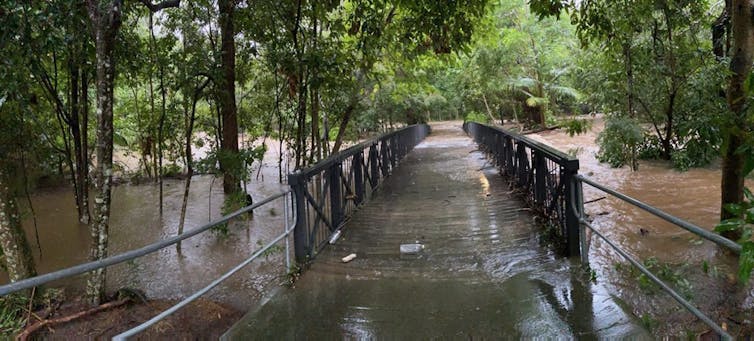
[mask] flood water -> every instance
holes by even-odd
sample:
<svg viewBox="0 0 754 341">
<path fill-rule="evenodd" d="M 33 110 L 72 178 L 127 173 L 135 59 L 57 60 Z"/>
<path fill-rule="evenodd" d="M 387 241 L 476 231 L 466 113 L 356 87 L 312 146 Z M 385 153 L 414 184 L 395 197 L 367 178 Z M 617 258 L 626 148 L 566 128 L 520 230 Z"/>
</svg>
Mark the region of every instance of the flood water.
<svg viewBox="0 0 754 341">
<path fill-rule="evenodd" d="M 226 236 L 209 231 L 184 241 L 180 256 L 174 247 L 169 247 L 144 257 L 109 268 L 107 284 L 110 292 L 125 287 L 144 290 L 148 298 L 167 299 L 182 298 L 203 287 L 243 260 L 283 231 L 283 199 L 279 199 L 256 210 L 252 219 L 237 220 L 229 226 L 230 233 Z M 159 187 L 152 183 L 136 185 L 124 184 L 114 187 L 110 228 L 110 256 L 177 235 L 185 180 L 167 178 L 164 182 L 164 212 L 161 218 L 159 212 Z M 66 188 L 39 190 L 32 198 L 39 234 L 40 255 L 38 250 L 31 215 L 27 214 L 23 223 L 36 260 L 38 273 L 43 274 L 88 261 L 88 255 L 91 239 L 87 227 L 78 223 L 72 190 Z M 252 264 L 211 293 L 208 297 L 241 309 L 247 309 L 268 286 L 278 284 L 284 280 L 283 252 L 278 252 Z M 185 230 L 191 230 L 221 216 L 221 208 L 224 198 L 221 178 L 214 179 L 210 174 L 193 177 L 187 210 Z M 277 155 L 274 150 L 267 153 L 259 178 L 255 170 L 247 189 L 256 202 L 277 193 L 288 186 L 278 184 Z M 79 294 L 85 282 L 84 275 L 49 285 L 53 287 L 65 287 L 69 297 Z M 22 198 L 19 205 L 28 213 L 28 206 Z M 7 283 L 7 275 L 3 273 L 2 283 Z"/>
<path fill-rule="evenodd" d="M 257 211 L 253 219 L 239 222 L 231 226 L 228 238 L 209 232 L 184 241 L 182 254 L 178 255 L 173 246 L 140 259 L 113 267 L 108 272 L 108 286 L 110 290 L 126 287 L 143 289 L 149 298 L 180 298 L 189 295 L 226 271 L 283 231 L 283 202 L 278 201 Z M 719 219 L 720 175 L 719 165 L 682 172 L 674 171 L 667 162 L 641 160 L 639 172 L 632 172 L 628 168 L 614 169 L 598 162 L 594 156 L 597 150 L 594 140 L 603 125 L 598 116 L 591 133 L 573 137 L 557 130 L 530 136 L 566 152 L 575 152 L 580 160 L 580 173 L 608 186 L 710 230 Z M 720 278 L 693 277 L 707 282 L 693 283 L 699 291 L 691 301 L 702 306 L 704 312 L 714 311 L 726 300 L 725 291 L 715 289 L 718 280 L 735 271 L 735 260 L 720 251 L 718 247 L 615 198 L 585 185 L 585 201 L 607 196 L 607 198 L 586 205 L 586 211 L 594 218 L 593 225 L 631 254 L 642 260 L 652 257 L 682 267 L 698 267 L 703 260 L 720 271 Z M 113 193 L 110 250 L 111 255 L 142 246 L 176 234 L 183 191 L 183 180 L 165 180 L 164 215 L 160 218 L 158 208 L 158 187 L 153 184 L 116 186 Z M 68 189 L 43 189 L 32 196 L 39 231 L 41 256 L 38 251 L 31 217 L 27 214 L 24 224 L 40 273 L 46 273 L 87 261 L 90 239 L 88 228 L 78 225 L 72 192 Z M 551 298 L 573 302 L 585 297 L 599 301 L 620 297 L 630 304 L 638 304 L 633 313 L 639 317 L 645 312 L 661 315 L 657 302 L 636 289 L 637 279 L 615 270 L 615 264 L 624 261 L 605 244 L 591 237 L 590 264 L 597 272 L 599 281 L 613 286 L 584 286 L 575 281 L 564 288 L 555 284 L 560 276 L 565 276 L 569 265 L 562 263 L 553 272 L 560 275 L 543 280 L 552 288 L 545 290 L 529 283 L 520 287 L 537 293 L 541 299 Z M 284 281 L 283 255 L 279 252 L 253 264 L 210 293 L 208 297 L 244 310 L 251 307 L 265 290 Z M 221 180 L 204 174 L 193 179 L 186 223 L 187 231 L 219 217 L 223 198 Z M 285 189 L 277 180 L 277 145 L 267 153 L 260 177 L 246 186 L 256 201 Z M 470 148 L 468 138 L 456 134 L 446 141 L 433 137 L 432 152 L 443 153 L 442 148 Z M 486 172 L 476 180 L 482 191 L 506 192 L 494 173 Z M 403 299 L 388 288 L 372 287 L 366 281 L 357 291 L 371 292 L 397 304 Z M 486 213 L 483 221 L 474 221 L 483 207 L 467 206 L 470 227 L 491 224 L 498 218 L 492 212 Z M 83 275 L 51 285 L 65 287 L 70 297 L 80 292 L 84 282 Z M 461 295 L 461 286 L 442 288 L 414 283 L 418 290 L 435 291 L 437 296 Z M 492 238 L 489 230 L 477 229 L 447 242 L 459 242 L 464 238 Z M 493 259 L 480 258 L 479 267 L 507 271 L 504 263 L 496 264 Z M 434 185 L 439 188 L 465 179 L 460 173 Z M 506 285 L 517 287 L 523 282 L 514 275 Z M 471 161 L 474 172 L 485 164 L 478 158 Z M 493 289 L 476 284 L 469 284 L 481 293 Z M 467 297 L 472 310 L 484 302 L 475 303 L 476 297 Z M 447 198 L 436 203 L 442 206 L 457 199 Z M 387 318 L 383 315 L 369 315 L 373 320 Z M 498 310 L 489 310 L 485 316 L 498 314 Z M 640 228 L 650 231 L 646 236 L 638 232 Z M 745 303 L 754 306 L 750 294 Z M 694 319 L 686 316 L 678 319 L 687 322 Z M 345 295 L 358 295 L 343 288 Z M 516 236 L 524 243 L 530 237 Z M 436 310 L 439 317 L 444 308 L 438 306 Z M 398 286 L 406 278 L 396 278 Z M 332 294 L 323 290 L 319 296 Z M 489 295 L 503 301 L 491 291 Z M 3 273 L 2 283 L 8 282 Z"/>
<path fill-rule="evenodd" d="M 752 294 L 737 292 L 734 296 L 731 281 L 737 270 L 737 259 L 716 245 L 625 202 L 584 184 L 584 200 L 604 199 L 585 205 L 585 210 L 593 219 L 592 225 L 638 260 L 644 261 L 653 257 L 681 275 L 690 283 L 682 285 L 691 289 L 688 299 L 714 320 L 725 321 L 728 313 L 742 307 L 752 307 Z M 603 119 L 598 115 L 589 133 L 571 137 L 561 130 L 529 135 L 562 151 L 576 154 L 580 162 L 580 173 L 606 186 L 649 204 L 675 216 L 712 231 L 719 221 L 721 172 L 719 162 L 703 168 L 697 168 L 682 172 L 673 169 L 669 162 L 641 160 L 637 172 L 631 171 L 629 167 L 613 168 L 598 161 L 595 156 L 599 149 L 594 140 L 604 127 Z M 627 262 L 594 236 L 589 238 L 591 243 L 589 251 L 590 264 L 605 281 L 612 283 L 617 294 L 635 306 L 637 314 L 647 313 L 659 319 L 666 319 L 665 332 L 677 334 L 686 328 L 697 329 L 683 324 L 694 324 L 696 320 L 684 312 L 673 311 L 678 305 L 664 294 L 650 294 L 638 288 L 638 275 L 615 270 L 616 264 Z M 747 186 L 752 187 L 754 182 L 747 180 Z M 703 263 L 708 265 L 709 271 L 705 272 Z M 678 291 L 680 286 L 670 283 Z M 642 235 L 640 228 L 649 232 Z"/>
<path fill-rule="evenodd" d="M 432 124 L 432 134 L 404 159 L 367 204 L 353 215 L 337 243 L 321 252 L 293 289 L 288 289 L 248 315 L 225 335 L 230 339 L 459 339 L 514 337 L 537 338 L 646 338 L 646 332 L 633 317 L 622 309 L 604 287 L 592 284 L 578 266 L 569 259 L 556 256 L 540 239 L 539 229 L 530 210 L 509 188 L 507 183 L 486 160 L 456 122 Z M 421 243 L 425 248 L 417 255 L 400 254 L 400 244 Z M 340 258 L 352 253 L 358 256 L 345 265 Z"/>
</svg>

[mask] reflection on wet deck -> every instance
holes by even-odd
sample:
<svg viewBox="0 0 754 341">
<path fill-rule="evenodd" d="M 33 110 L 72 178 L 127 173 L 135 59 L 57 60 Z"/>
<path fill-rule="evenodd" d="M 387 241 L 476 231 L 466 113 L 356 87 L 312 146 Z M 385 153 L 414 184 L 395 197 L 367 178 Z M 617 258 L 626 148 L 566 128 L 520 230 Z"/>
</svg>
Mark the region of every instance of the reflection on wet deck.
<svg viewBox="0 0 754 341">
<path fill-rule="evenodd" d="M 590 283 L 573 262 L 556 256 L 540 245 L 538 229 L 529 210 L 511 193 L 506 183 L 486 161 L 459 126 L 433 125 L 433 134 L 408 155 L 375 196 L 350 221 L 338 243 L 325 249 L 297 283 L 295 289 L 286 289 L 259 308 L 251 312 L 227 334 L 230 339 L 273 339 L 396 338 L 541 337 L 554 336 L 577 337 L 622 337 L 645 336 L 645 332 L 630 315 L 622 310 L 603 287 Z M 426 247 L 420 254 L 411 256 L 399 254 L 400 243 L 423 243 Z M 358 258 L 344 265 L 340 258 L 354 252 Z"/>
</svg>

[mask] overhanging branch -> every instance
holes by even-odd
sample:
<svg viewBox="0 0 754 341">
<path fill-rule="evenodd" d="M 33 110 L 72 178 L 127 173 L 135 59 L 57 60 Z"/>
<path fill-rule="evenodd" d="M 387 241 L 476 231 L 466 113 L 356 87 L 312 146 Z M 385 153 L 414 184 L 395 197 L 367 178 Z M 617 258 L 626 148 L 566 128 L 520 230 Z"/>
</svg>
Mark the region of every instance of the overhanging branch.
<svg viewBox="0 0 754 341">
<path fill-rule="evenodd" d="M 155 4 L 150 1 L 146 0 L 138 0 L 147 7 L 150 11 L 154 13 L 166 8 L 179 7 L 180 4 L 180 0 L 166 0 Z"/>
</svg>

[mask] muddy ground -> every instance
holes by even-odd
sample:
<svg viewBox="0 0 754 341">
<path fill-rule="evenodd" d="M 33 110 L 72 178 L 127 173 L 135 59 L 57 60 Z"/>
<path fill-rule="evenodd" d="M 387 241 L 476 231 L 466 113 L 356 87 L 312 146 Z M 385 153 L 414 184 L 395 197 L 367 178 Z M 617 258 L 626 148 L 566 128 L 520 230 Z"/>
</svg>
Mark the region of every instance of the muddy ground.
<svg viewBox="0 0 754 341">
<path fill-rule="evenodd" d="M 52 325 L 47 328 L 43 328 L 31 335 L 30 339 L 35 340 L 107 340 L 150 319 L 161 312 L 169 308 L 178 301 L 172 300 L 153 300 L 143 303 L 131 303 L 83 317 L 68 323 Z M 199 299 L 138 335 L 137 340 L 213 340 L 218 338 L 234 323 L 242 316 L 242 312 L 221 304 L 204 299 Z M 66 303 L 48 319 L 54 319 L 69 316 L 88 309 L 85 305 L 80 302 Z"/>
</svg>

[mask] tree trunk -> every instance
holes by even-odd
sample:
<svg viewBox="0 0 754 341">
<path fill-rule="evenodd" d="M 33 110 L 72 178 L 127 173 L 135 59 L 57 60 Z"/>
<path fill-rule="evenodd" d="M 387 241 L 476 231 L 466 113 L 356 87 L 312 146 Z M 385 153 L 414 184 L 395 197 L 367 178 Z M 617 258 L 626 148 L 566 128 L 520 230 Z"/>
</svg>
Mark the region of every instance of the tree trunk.
<svg viewBox="0 0 754 341">
<path fill-rule="evenodd" d="M 627 100 L 627 115 L 632 118 L 635 118 L 634 101 L 634 83 L 631 48 L 631 39 L 629 36 L 628 42 L 624 42 L 623 46 L 624 60 L 626 70 Z M 633 171 L 638 171 L 637 145 L 633 144 L 630 147 L 631 167 Z"/>
<path fill-rule="evenodd" d="M 189 115 L 187 115 L 185 123 L 186 131 L 185 146 L 186 162 L 187 170 L 184 193 L 181 209 L 178 231 L 178 235 L 183 234 L 185 223 L 185 219 L 190 188 L 191 183 L 194 172 L 193 166 L 192 145 L 192 137 L 195 121 L 196 106 L 201 92 L 209 83 L 209 79 L 202 84 L 202 85 L 195 89 L 192 99 L 191 110 Z M 181 243 L 180 240 L 177 244 L 177 252 L 181 253 Z"/>
<path fill-rule="evenodd" d="M 94 220 L 90 227 L 91 239 L 90 260 L 95 261 L 107 257 L 108 235 L 111 202 L 113 135 L 113 92 L 114 88 L 115 66 L 114 52 L 117 33 L 121 23 L 122 2 L 117 0 L 113 1 L 104 1 L 88 0 L 88 10 L 95 39 L 96 55 L 96 84 L 97 108 L 96 112 L 97 122 L 95 184 L 96 194 L 94 212 Z M 88 302 L 93 305 L 99 305 L 104 298 L 106 275 L 105 269 L 91 271 L 88 279 L 86 293 Z"/>
<path fill-rule="evenodd" d="M 88 72 L 85 68 L 81 73 L 80 101 L 80 110 L 81 118 L 79 121 L 80 125 L 81 139 L 80 146 L 81 144 L 80 154 L 81 162 L 77 169 L 82 186 L 80 207 L 85 215 L 79 217 L 81 223 L 88 225 L 91 220 L 89 205 L 89 188 L 90 184 L 89 177 L 89 163 L 88 128 L 89 106 L 88 91 L 89 87 Z"/>
<path fill-rule="evenodd" d="M 242 170 L 238 159 L 238 132 L 237 113 L 235 97 L 235 37 L 234 22 L 235 0 L 219 0 L 218 3 L 220 16 L 219 21 L 221 33 L 221 65 L 223 77 L 219 80 L 220 90 L 220 108 L 222 120 L 222 133 L 220 167 L 224 175 L 223 189 L 226 194 L 234 193 L 240 190 L 240 184 L 239 174 Z"/>
<path fill-rule="evenodd" d="M 81 98 L 81 94 L 85 94 L 86 88 L 79 90 L 79 86 L 85 87 L 85 71 L 80 70 L 80 59 L 73 57 L 69 57 L 70 86 L 70 95 L 71 102 L 69 120 L 68 124 L 70 129 L 73 142 L 74 164 L 74 194 L 76 203 L 79 222 L 83 224 L 88 224 L 90 217 L 88 207 L 88 181 L 87 177 L 88 162 L 86 152 L 86 146 L 87 142 L 82 135 L 82 130 L 87 128 L 85 121 L 81 122 L 85 116 L 83 113 L 86 109 L 83 104 L 87 102 Z M 78 55 L 74 51 L 73 54 Z"/>
<path fill-rule="evenodd" d="M 36 272 L 34 262 L 26 236 L 22 228 L 20 217 L 15 197 L 7 180 L 4 165 L 0 165 L 0 247 L 2 250 L 4 263 L 11 282 L 15 282 L 19 280 L 35 276 Z"/>
<path fill-rule="evenodd" d="M 731 76 L 730 74 L 727 96 L 727 101 L 732 116 L 727 125 L 722 128 L 724 141 L 723 151 L 721 191 L 722 197 L 721 219 L 733 218 L 731 214 L 723 208 L 726 204 L 743 202 L 744 176 L 743 172 L 745 156 L 737 150 L 744 144 L 744 129 L 746 122 L 747 95 L 745 87 L 745 83 L 750 74 L 754 50 L 754 27 L 752 23 L 752 2 L 748 0 L 732 0 L 731 15 L 733 45 L 732 58 L 730 64 Z M 726 235 L 727 238 L 738 239 L 740 232 Z"/>
<path fill-rule="evenodd" d="M 336 154 L 340 150 L 346 130 L 354 109 L 356 107 L 352 104 L 347 107 L 342 120 L 340 124 L 336 140 L 332 149 L 330 155 Z"/>
</svg>

